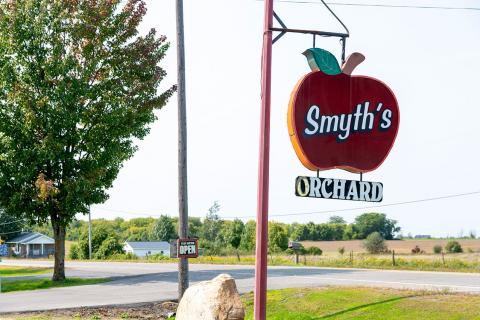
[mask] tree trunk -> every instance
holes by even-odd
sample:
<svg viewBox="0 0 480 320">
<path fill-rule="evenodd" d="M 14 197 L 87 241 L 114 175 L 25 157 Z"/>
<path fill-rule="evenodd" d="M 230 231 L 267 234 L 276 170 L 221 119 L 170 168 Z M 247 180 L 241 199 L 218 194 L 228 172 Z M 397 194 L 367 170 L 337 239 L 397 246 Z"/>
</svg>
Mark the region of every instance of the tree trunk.
<svg viewBox="0 0 480 320">
<path fill-rule="evenodd" d="M 237 248 L 236 251 L 237 260 L 240 262 L 240 258 L 239 251 Z"/>
<path fill-rule="evenodd" d="M 54 281 L 61 281 L 65 280 L 65 240 L 66 228 L 57 221 L 52 220 L 52 224 L 54 235 L 55 244 L 54 261 L 54 271 L 52 279 Z"/>
</svg>

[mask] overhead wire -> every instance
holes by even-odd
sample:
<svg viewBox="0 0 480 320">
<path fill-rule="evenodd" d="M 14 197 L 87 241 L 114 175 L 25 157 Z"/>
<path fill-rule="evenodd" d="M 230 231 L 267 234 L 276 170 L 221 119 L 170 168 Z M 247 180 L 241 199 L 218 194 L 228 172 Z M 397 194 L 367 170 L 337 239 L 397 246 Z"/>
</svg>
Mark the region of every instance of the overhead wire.
<svg viewBox="0 0 480 320">
<path fill-rule="evenodd" d="M 335 213 L 349 211 L 353 211 L 371 209 L 387 207 L 417 203 L 448 199 L 452 198 L 468 196 L 480 194 L 480 190 L 472 192 L 442 196 L 414 200 L 398 202 L 380 205 L 359 207 L 328 210 L 307 212 L 286 213 L 282 214 L 272 214 L 268 217 L 275 217 L 294 216 L 307 215 L 327 213 Z M 253 215 L 251 216 L 238 216 L 233 218 L 249 218 L 256 217 Z"/>
<path fill-rule="evenodd" d="M 420 9 L 427 9 L 450 10 L 461 10 L 480 11 L 480 7 L 460 7 L 438 6 L 411 5 L 392 5 L 388 4 L 368 3 L 357 3 L 335 2 L 325 2 L 329 5 L 342 6 L 371 7 L 392 8 Z M 308 4 L 323 4 L 319 1 L 303 0 L 277 0 L 277 2 L 289 3 Z"/>
<path fill-rule="evenodd" d="M 371 206 L 367 206 L 348 208 L 318 211 L 300 212 L 287 213 L 273 214 L 269 214 L 269 217 L 273 217 L 296 216 L 317 214 L 330 213 L 336 213 L 341 212 L 363 210 L 379 208 L 396 206 L 440 200 L 443 200 L 453 198 L 469 196 L 480 194 L 480 190 L 471 192 L 454 194 L 447 195 L 428 198 L 418 199 L 384 204 Z M 153 217 L 158 217 L 161 215 L 154 215 L 145 213 L 128 211 L 112 209 L 110 208 L 100 207 L 97 209 L 108 211 L 128 214 L 135 215 L 147 215 Z M 225 218 L 230 218 L 234 219 L 237 218 L 241 219 L 244 218 L 253 218 L 257 215 L 249 215 L 247 216 L 242 216 L 222 217 Z"/>
</svg>

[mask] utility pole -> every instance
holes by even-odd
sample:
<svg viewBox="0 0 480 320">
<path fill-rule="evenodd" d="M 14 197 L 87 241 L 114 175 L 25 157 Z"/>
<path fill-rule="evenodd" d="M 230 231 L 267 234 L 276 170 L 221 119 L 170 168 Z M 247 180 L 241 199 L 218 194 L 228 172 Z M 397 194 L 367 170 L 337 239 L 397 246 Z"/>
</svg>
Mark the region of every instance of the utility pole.
<svg viewBox="0 0 480 320">
<path fill-rule="evenodd" d="M 187 174 L 187 139 L 186 116 L 186 100 L 185 77 L 185 59 L 184 36 L 183 5 L 183 0 L 176 0 L 176 18 L 177 40 L 177 60 L 178 112 L 178 187 L 179 209 L 179 227 L 178 234 L 180 239 L 184 239 L 188 238 L 188 209 Z M 179 258 L 178 287 L 178 300 L 180 301 L 189 284 L 188 265 L 188 258 Z"/>
<path fill-rule="evenodd" d="M 89 221 L 88 230 L 89 248 L 89 260 L 93 259 L 92 258 L 92 236 L 91 219 L 91 209 L 89 206 Z"/>
</svg>

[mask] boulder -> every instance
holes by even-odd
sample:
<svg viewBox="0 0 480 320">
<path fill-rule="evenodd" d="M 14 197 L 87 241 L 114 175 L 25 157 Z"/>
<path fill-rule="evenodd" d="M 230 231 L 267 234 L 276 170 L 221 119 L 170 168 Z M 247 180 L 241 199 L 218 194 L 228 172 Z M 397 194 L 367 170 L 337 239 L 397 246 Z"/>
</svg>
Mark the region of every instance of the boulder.
<svg viewBox="0 0 480 320">
<path fill-rule="evenodd" d="M 204 281 L 191 286 L 185 292 L 179 304 L 176 315 L 176 320 L 243 320 L 245 316 L 245 311 L 236 287 L 235 281 L 229 274 L 222 274 L 209 281 Z"/>
</svg>

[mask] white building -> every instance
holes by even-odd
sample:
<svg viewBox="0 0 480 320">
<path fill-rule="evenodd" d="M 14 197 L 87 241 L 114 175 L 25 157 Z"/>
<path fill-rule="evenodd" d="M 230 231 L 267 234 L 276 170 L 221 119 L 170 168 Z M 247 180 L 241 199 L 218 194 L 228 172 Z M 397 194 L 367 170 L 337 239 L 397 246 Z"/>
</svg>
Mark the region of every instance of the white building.
<svg viewBox="0 0 480 320">
<path fill-rule="evenodd" d="M 130 253 L 134 254 L 139 257 L 144 257 L 148 255 L 161 254 L 168 257 L 170 256 L 170 244 L 164 241 L 154 242 L 142 242 L 128 241 L 124 244 L 123 248 L 126 253 Z"/>
</svg>

